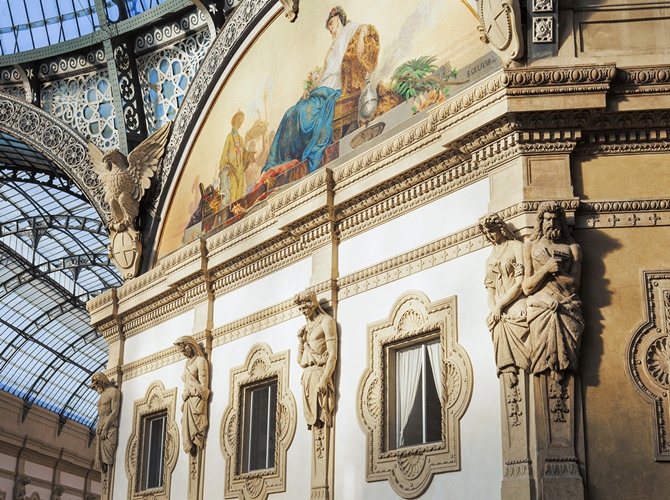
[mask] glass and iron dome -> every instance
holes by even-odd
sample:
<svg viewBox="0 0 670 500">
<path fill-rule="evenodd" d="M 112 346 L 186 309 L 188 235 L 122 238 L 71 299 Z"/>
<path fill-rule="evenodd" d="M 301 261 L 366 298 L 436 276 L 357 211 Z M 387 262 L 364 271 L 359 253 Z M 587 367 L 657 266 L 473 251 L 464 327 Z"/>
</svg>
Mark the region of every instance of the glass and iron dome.
<svg viewBox="0 0 670 500">
<path fill-rule="evenodd" d="M 97 213 L 75 184 L 49 160 L 31 147 L 5 134 L 0 135 L 0 305 L 0 388 L 23 399 L 26 412 L 34 404 L 45 407 L 57 413 L 62 421 L 70 419 L 92 427 L 97 417 L 97 394 L 88 387 L 92 373 L 106 369 L 107 347 L 105 340 L 91 327 L 85 307 L 86 301 L 110 287 L 118 286 L 123 282 L 107 256 L 107 232 Z"/>
<path fill-rule="evenodd" d="M 0 123 L 0 389 L 23 399 L 24 418 L 35 404 L 57 413 L 62 427 L 69 419 L 92 428 L 97 424 L 97 395 L 89 386 L 92 374 L 106 369 L 108 356 L 107 342 L 91 326 L 85 302 L 108 289 L 122 285 L 122 279 L 108 257 L 109 234 L 98 212 L 74 180 L 36 146 L 5 123 Z M 130 133 L 129 122 L 115 118 L 127 114 L 110 109 L 115 96 L 122 102 L 124 87 L 110 78 L 110 67 L 117 62 L 106 60 L 103 41 L 137 58 L 137 72 L 121 74 L 140 97 L 135 104 L 135 116 L 145 121 L 144 138 L 176 114 L 181 100 L 165 95 L 164 88 L 175 79 L 183 80 L 179 95 L 184 95 L 211 40 L 206 19 L 189 0 L 0 0 L 0 95 L 27 102 L 50 114 L 56 122 L 105 150 L 122 146 L 119 136 Z M 188 71 L 163 74 L 153 83 L 144 76 L 160 70 L 165 60 L 182 64 Z M 167 34 L 160 47 L 145 42 L 162 29 Z M 118 30 L 106 34 L 100 27 L 115 23 Z M 180 47 L 187 44 L 199 50 L 187 55 Z M 161 105 L 166 110 L 162 115 L 155 112 Z M 126 153 L 134 147 L 126 142 Z"/>
<path fill-rule="evenodd" d="M 115 22 L 132 17 L 160 4 L 163 0 L 0 0 L 0 55 L 4 55 L 27 51 L 71 40 L 92 33 L 101 27 L 97 10 L 98 5 L 104 5 L 106 19 L 110 22 Z"/>
</svg>

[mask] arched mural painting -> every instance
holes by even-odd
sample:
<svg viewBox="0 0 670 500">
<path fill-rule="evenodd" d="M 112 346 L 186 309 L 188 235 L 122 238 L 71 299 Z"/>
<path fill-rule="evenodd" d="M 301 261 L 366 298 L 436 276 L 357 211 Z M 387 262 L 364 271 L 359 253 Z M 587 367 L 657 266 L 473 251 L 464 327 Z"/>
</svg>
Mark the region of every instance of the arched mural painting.
<svg viewBox="0 0 670 500">
<path fill-rule="evenodd" d="M 474 3 L 458 0 L 408 2 L 401 0 L 385 0 L 373 3 L 348 0 L 337 5 L 324 2 L 301 2 L 299 19 L 291 25 L 279 13 L 260 34 L 237 64 L 214 101 L 189 152 L 168 209 L 158 249 L 159 258 L 203 236 L 209 236 L 229 226 L 262 205 L 268 197 L 325 165 L 336 166 L 339 158 L 356 149 L 363 151 L 367 142 L 398 133 L 408 120 L 458 93 L 501 66 L 500 60 L 480 41 Z"/>
</svg>

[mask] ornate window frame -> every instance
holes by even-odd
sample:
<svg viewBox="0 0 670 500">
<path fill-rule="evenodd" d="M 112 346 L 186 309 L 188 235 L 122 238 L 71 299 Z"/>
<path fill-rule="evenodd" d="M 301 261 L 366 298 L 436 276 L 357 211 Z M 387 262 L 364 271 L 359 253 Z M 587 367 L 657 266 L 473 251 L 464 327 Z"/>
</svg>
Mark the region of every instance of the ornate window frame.
<svg viewBox="0 0 670 500">
<path fill-rule="evenodd" d="M 271 493 L 286 491 L 287 451 L 294 437 L 297 423 L 297 409 L 295 399 L 289 387 L 289 350 L 274 354 L 266 343 L 257 343 L 251 349 L 244 364 L 231 369 L 230 392 L 229 403 L 224 413 L 221 428 L 222 452 L 226 461 L 224 497 L 244 499 L 256 498 L 265 499 Z M 246 388 L 276 378 L 277 386 L 275 463 L 274 468 L 241 473 L 241 438 L 244 434 L 244 412 L 243 403 Z"/>
<path fill-rule="evenodd" d="M 359 422 L 367 437 L 366 455 L 367 459 L 366 478 L 367 482 L 388 480 L 394 491 L 403 498 L 417 498 L 428 488 L 434 474 L 443 472 L 460 470 L 460 420 L 468 407 L 473 388 L 473 370 L 467 353 L 457 341 L 456 310 L 457 301 L 455 296 L 432 303 L 422 291 L 410 291 L 401 295 L 394 304 L 388 318 L 368 325 L 368 364 L 358 386 Z M 442 438 L 440 442 L 388 450 L 388 436 L 391 413 L 387 408 L 393 379 L 389 375 L 387 357 L 389 349 L 395 344 L 439 336 L 440 341 L 441 377 L 440 398 L 442 402 Z"/>
<path fill-rule="evenodd" d="M 155 381 L 150 384 L 145 397 L 134 402 L 133 417 L 133 430 L 129 438 L 126 450 L 126 473 L 129 485 L 128 492 L 128 500 L 138 500 L 150 498 L 156 500 L 168 500 L 170 496 L 171 478 L 177 461 L 179 449 L 179 431 L 175 420 L 177 395 L 177 388 L 166 389 L 161 381 Z M 141 457 L 145 417 L 163 412 L 167 413 L 166 426 L 166 439 L 163 460 L 163 482 L 161 487 L 143 491 L 139 487 L 141 464 Z"/>
</svg>

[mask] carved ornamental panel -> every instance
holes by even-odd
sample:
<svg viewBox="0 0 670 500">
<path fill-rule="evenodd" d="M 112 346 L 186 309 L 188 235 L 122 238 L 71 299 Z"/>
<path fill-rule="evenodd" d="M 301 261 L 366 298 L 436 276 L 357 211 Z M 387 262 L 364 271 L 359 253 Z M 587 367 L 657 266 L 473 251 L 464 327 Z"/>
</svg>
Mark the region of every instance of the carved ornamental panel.
<svg viewBox="0 0 670 500">
<path fill-rule="evenodd" d="M 289 388 L 289 351 L 284 351 L 273 355 L 271 348 L 266 343 L 259 343 L 253 346 L 244 364 L 231 370 L 230 400 L 223 416 L 221 431 L 222 450 L 226 462 L 224 498 L 265 499 L 271 493 L 286 491 L 287 451 L 294 437 L 298 418 L 295 399 Z M 274 464 L 271 468 L 242 472 L 242 441 L 244 418 L 244 397 L 245 389 L 268 381 L 276 381 L 277 386 L 276 399 L 276 426 Z"/>
<path fill-rule="evenodd" d="M 626 351 L 626 365 L 629 378 L 642 397 L 651 407 L 651 418 L 653 429 L 654 451 L 654 459 L 658 461 L 670 461 L 670 443 L 668 439 L 668 423 L 670 419 L 670 400 L 668 396 L 670 388 L 670 271 L 644 271 L 643 278 L 644 296 L 646 300 L 646 321 L 634 332 Z"/>
<path fill-rule="evenodd" d="M 358 392 L 361 425 L 367 436 L 367 455 L 366 481 L 388 480 L 394 491 L 403 498 L 417 498 L 428 488 L 434 474 L 443 472 L 460 470 L 460 421 L 468 406 L 473 388 L 473 374 L 469 357 L 457 341 L 456 296 L 431 303 L 426 295 L 418 291 L 411 291 L 402 295 L 393 306 L 389 318 L 372 324 L 368 326 L 368 366 L 360 382 Z M 392 445 L 393 437 L 390 431 L 395 411 L 390 401 L 395 388 L 394 377 L 395 370 L 390 369 L 391 350 L 400 345 L 413 345 L 425 339 L 432 343 L 439 339 L 439 372 L 435 375 L 436 387 L 441 405 L 441 440 L 423 444 L 401 447 Z"/>
<path fill-rule="evenodd" d="M 133 417 L 133 430 L 126 448 L 125 466 L 128 479 L 128 500 L 137 500 L 149 498 L 156 500 L 168 500 L 170 496 L 170 490 L 172 474 L 176 464 L 179 448 L 179 431 L 175 421 L 177 393 L 177 388 L 166 389 L 161 381 L 155 381 L 149 386 L 145 398 L 136 400 L 134 404 Z M 142 491 L 140 487 L 142 458 L 141 456 L 143 444 L 145 442 L 144 429 L 145 417 L 166 413 L 165 437 L 162 472 L 162 478 L 160 487 Z"/>
</svg>

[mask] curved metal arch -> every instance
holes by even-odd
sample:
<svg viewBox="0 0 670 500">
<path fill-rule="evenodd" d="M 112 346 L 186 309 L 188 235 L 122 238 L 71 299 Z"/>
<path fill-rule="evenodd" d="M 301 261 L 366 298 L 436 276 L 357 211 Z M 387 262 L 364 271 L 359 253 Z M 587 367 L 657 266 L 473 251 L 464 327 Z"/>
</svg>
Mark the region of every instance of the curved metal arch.
<svg viewBox="0 0 670 500">
<path fill-rule="evenodd" d="M 79 305 L 71 302 L 64 302 L 58 304 L 33 320 L 21 330 L 30 338 L 47 325 L 62 315 L 76 309 L 80 309 Z M 4 368 L 6 364 L 12 357 L 5 358 L 7 351 L 13 349 L 16 353 L 23 347 L 28 340 L 25 336 L 20 338 L 24 339 L 19 344 L 15 345 L 15 341 L 20 337 L 15 337 L 12 341 L 7 344 L 0 354 L 0 362 L 4 362 L 0 367 L 0 371 Z M 92 330 L 81 337 L 85 337 L 96 330 Z"/>
<path fill-rule="evenodd" d="M 85 254 L 83 255 L 69 256 L 63 257 L 37 265 L 31 265 L 23 271 L 0 283 L 0 298 L 35 279 L 37 279 L 57 271 L 62 271 L 68 269 L 75 269 L 89 267 L 107 267 L 111 266 L 111 262 L 107 254 Z"/>
<path fill-rule="evenodd" d="M 4 93 L 0 93 L 0 131 L 22 141 L 37 150 L 62 170 L 77 186 L 106 224 L 110 219 L 109 207 L 104 201 L 104 189 L 98 177 L 94 172 L 88 150 L 87 141 L 66 123 L 54 117 L 38 107 Z"/>
<path fill-rule="evenodd" d="M 69 301 L 60 303 L 31 321 L 25 328 L 21 329 L 24 335 L 17 335 L 0 353 L 0 371 L 2 371 L 15 354 L 19 352 L 26 343 L 30 340 L 34 340 L 34 335 L 52 321 L 64 314 L 66 314 L 74 309 L 81 309 L 81 305 L 73 301 Z M 97 335 L 97 332 L 94 328 L 77 338 L 85 341 L 90 334 Z M 88 293 L 83 296 L 87 298 L 90 294 Z M 20 343 L 16 343 L 17 339 L 21 339 Z M 13 351 L 7 356 L 9 349 Z M 43 321 L 46 317 L 49 321 Z M 15 333 L 18 330 L 14 329 Z M 81 300 L 79 296 L 77 299 Z"/>
<path fill-rule="evenodd" d="M 72 187 L 76 185 L 72 180 L 66 176 L 58 176 L 51 172 L 35 169 L 28 169 L 8 166 L 0 167 L 0 182 L 11 182 L 35 184 L 46 188 L 59 190 L 66 193 L 71 196 L 86 202 L 90 201 L 84 195 L 77 192 L 73 192 Z"/>
<path fill-rule="evenodd" d="M 85 303 L 99 293 L 102 291 L 87 292 L 79 296 L 75 295 L 57 282 L 49 277 L 47 274 L 43 274 L 39 277 L 54 291 L 58 293 L 66 300 L 75 302 L 83 308 L 85 308 Z M 5 254 L 25 269 L 30 269 L 33 267 L 32 263 L 16 252 L 4 242 L 0 241 L 0 254 Z M 83 301 L 81 297 L 86 297 Z"/>
<path fill-rule="evenodd" d="M 67 362 L 75 366 L 85 372 L 89 370 L 78 363 L 68 359 L 64 354 L 50 346 L 27 335 L 26 335 L 24 331 L 1 318 L 0 319 L 0 323 L 10 329 L 16 333 L 20 336 L 35 343 L 49 352 L 58 358 L 64 359 Z M 10 359 L 13 355 L 5 362 L 5 366 Z"/>
<path fill-rule="evenodd" d="M 0 237 L 23 232 L 31 232 L 40 229 L 57 229 L 86 231 L 92 234 L 107 236 L 108 232 L 103 223 L 99 220 L 86 217 L 67 214 L 57 214 L 55 215 L 42 215 L 22 218 L 0 223 Z"/>
<path fill-rule="evenodd" d="M 55 356 L 49 364 L 45 366 L 40 374 L 36 377 L 31 386 L 23 397 L 24 401 L 31 401 L 30 397 L 33 393 L 36 397 L 40 394 L 41 390 L 50 379 L 45 375 L 51 370 L 51 376 L 59 371 L 65 363 L 73 364 L 73 362 L 67 359 L 56 357 Z M 76 344 L 82 341 L 82 337 L 78 337 L 64 347 L 63 352 L 65 354 L 70 350 L 74 350 Z M 77 395 L 77 391 L 74 391 L 70 396 L 59 414 L 62 414 L 64 410 L 73 398 Z M 90 377 L 95 371 L 87 369 L 83 371 Z M 41 388 L 37 388 L 41 383 Z"/>
</svg>

